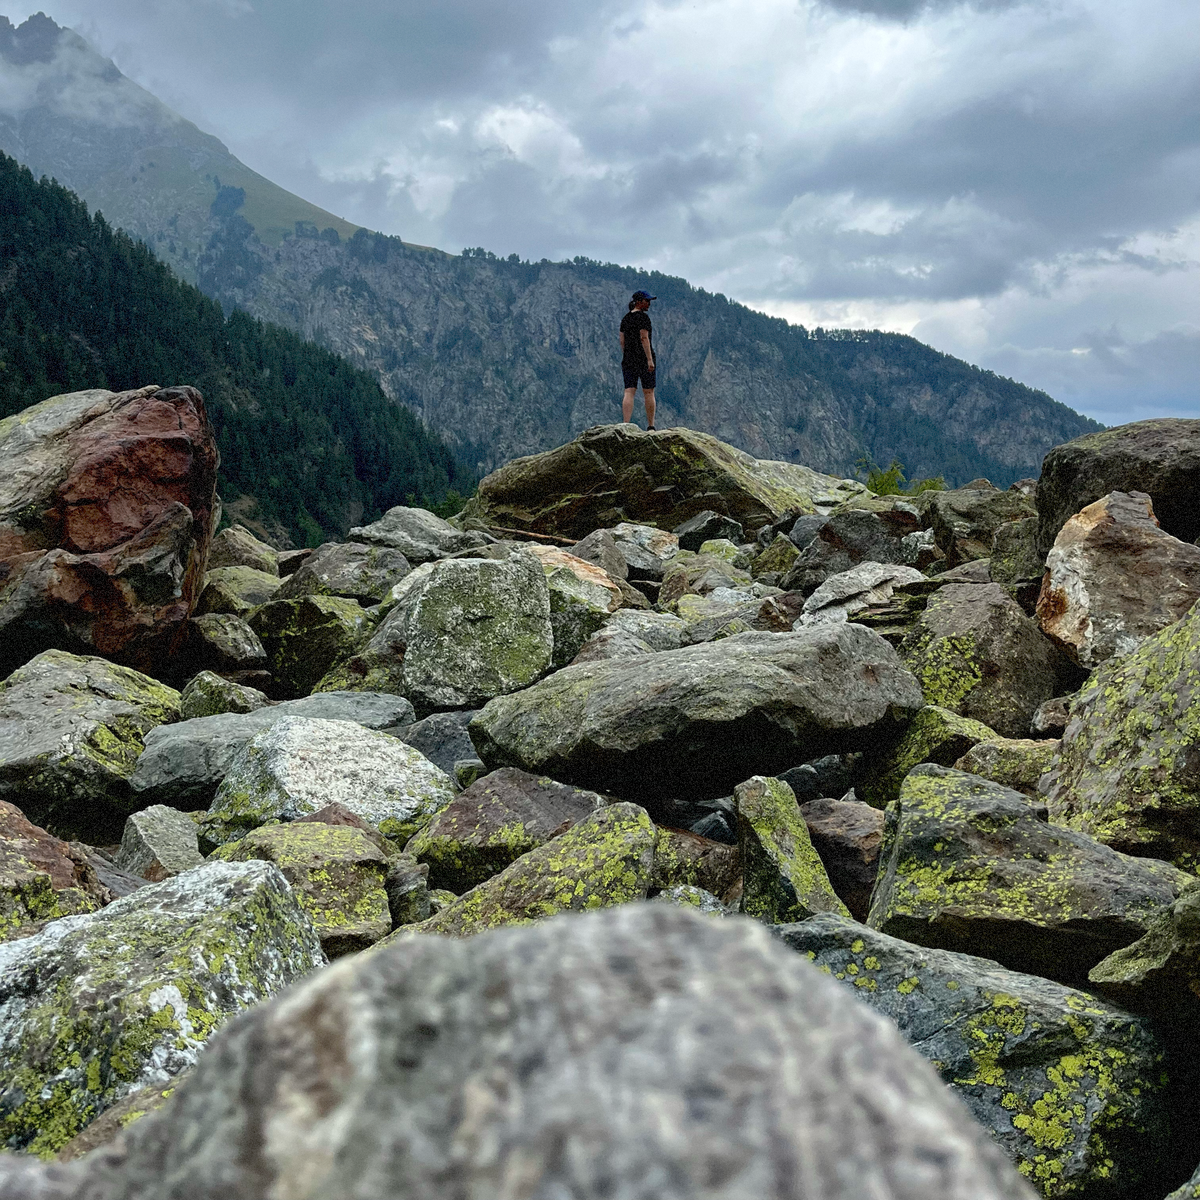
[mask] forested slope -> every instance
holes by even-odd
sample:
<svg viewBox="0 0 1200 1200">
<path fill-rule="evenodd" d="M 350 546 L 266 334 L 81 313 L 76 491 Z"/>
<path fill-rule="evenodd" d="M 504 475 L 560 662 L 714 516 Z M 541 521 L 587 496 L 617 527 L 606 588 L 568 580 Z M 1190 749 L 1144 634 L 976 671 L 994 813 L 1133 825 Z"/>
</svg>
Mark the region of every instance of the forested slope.
<svg viewBox="0 0 1200 1200">
<path fill-rule="evenodd" d="M 239 512 L 304 544 L 343 535 L 348 526 L 407 500 L 438 502 L 452 486 L 466 491 L 474 481 L 447 447 L 408 410 L 389 401 L 374 377 L 286 330 L 234 310 L 226 317 L 219 304 L 178 279 L 141 243 L 112 228 L 66 188 L 35 178 L 10 158 L 0 154 L 0 418 L 58 393 L 92 387 L 120 390 L 150 384 L 192 383 L 204 392 L 222 453 L 221 493 Z"/>
</svg>

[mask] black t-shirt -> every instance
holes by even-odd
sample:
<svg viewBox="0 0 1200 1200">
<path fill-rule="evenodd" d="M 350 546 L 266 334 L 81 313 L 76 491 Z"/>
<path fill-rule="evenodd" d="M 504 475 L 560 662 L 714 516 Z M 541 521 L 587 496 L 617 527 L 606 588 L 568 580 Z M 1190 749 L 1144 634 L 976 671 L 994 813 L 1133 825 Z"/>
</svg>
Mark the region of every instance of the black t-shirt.
<svg viewBox="0 0 1200 1200">
<path fill-rule="evenodd" d="M 645 365 L 646 358 L 640 334 L 643 329 L 651 336 L 651 352 L 653 353 L 651 320 L 646 312 L 634 310 L 627 313 L 621 320 L 620 330 L 624 335 L 623 363 L 629 365 Z"/>
</svg>

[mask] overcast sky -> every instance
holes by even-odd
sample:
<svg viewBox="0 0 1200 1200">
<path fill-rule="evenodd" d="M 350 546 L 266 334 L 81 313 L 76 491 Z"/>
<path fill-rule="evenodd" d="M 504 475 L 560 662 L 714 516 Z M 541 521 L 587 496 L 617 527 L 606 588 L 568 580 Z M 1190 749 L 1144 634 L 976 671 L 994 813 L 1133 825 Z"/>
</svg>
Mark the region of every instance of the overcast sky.
<svg viewBox="0 0 1200 1200">
<path fill-rule="evenodd" d="M 47 15 L 78 30 L 128 75 L 225 143 L 251 167 L 353 222 L 454 251 L 476 245 L 533 259 L 579 256 L 658 269 L 804 325 L 875 327 L 909 332 L 934 346 L 1030 384 L 1108 424 L 1159 415 L 1200 416 L 1200 44 L 1194 0 L 931 0 L 341 0 L 52 0 Z M 15 22 L 36 8 L 7 6 Z"/>
</svg>

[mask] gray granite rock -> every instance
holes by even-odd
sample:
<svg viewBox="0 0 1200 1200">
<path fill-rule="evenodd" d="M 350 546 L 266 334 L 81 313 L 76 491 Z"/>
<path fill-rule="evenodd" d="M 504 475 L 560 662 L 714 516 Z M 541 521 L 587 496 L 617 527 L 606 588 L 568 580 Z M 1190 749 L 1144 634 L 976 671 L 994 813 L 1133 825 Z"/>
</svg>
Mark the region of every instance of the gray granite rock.
<svg viewBox="0 0 1200 1200">
<path fill-rule="evenodd" d="M 162 805 L 156 805 L 130 815 L 126 822 L 119 850 L 114 859 L 114 867 L 157 883 L 198 865 L 203 861 L 199 849 L 196 825 L 190 816 Z"/>
</svg>

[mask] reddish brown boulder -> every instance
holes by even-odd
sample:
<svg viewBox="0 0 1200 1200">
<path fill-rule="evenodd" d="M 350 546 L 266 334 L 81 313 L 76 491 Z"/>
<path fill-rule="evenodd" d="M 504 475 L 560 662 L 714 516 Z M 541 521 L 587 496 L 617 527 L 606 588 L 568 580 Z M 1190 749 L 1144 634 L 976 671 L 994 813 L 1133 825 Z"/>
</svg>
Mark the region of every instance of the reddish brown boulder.
<svg viewBox="0 0 1200 1200">
<path fill-rule="evenodd" d="M 182 642 L 187 619 L 199 593 L 212 532 L 218 452 L 201 394 L 191 387 L 161 389 L 155 386 L 122 393 L 94 390 L 53 397 L 0 423 L 0 676 L 50 647 L 97 654 L 158 675 Z"/>
<path fill-rule="evenodd" d="M 64 916 L 95 911 L 114 898 L 99 879 L 83 847 L 62 841 L 28 820 L 16 806 L 0 800 L 0 942 L 31 935 L 48 921 Z"/>
<path fill-rule="evenodd" d="M 865 922 L 878 867 L 885 817 L 883 812 L 861 801 L 844 799 L 818 798 L 799 806 L 813 845 L 824 865 L 834 891 L 858 921 Z"/>
</svg>

